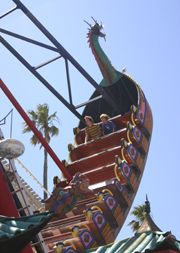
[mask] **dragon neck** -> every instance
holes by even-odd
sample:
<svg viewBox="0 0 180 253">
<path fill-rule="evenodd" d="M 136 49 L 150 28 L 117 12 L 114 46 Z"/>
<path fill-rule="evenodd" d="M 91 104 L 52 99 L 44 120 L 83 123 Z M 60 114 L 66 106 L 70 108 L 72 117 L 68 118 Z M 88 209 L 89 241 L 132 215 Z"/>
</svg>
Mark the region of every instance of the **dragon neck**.
<svg viewBox="0 0 180 253">
<path fill-rule="evenodd" d="M 99 43 L 99 42 L 98 38 L 100 37 L 92 33 L 89 33 L 88 38 L 89 36 L 89 40 L 88 40 L 90 48 L 91 48 L 99 67 L 104 79 L 104 86 L 108 86 L 116 82 L 119 78 L 117 72 L 114 68 L 106 55 L 103 51 Z"/>
</svg>

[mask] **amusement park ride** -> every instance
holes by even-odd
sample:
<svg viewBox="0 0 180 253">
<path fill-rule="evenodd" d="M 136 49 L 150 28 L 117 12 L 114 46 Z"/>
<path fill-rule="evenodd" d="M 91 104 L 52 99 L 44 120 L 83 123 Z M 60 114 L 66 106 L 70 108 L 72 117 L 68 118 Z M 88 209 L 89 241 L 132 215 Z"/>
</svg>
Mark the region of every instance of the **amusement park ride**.
<svg viewBox="0 0 180 253">
<path fill-rule="evenodd" d="M 129 212 L 139 186 L 145 166 L 151 138 L 153 123 L 151 110 L 147 100 L 141 88 L 132 77 L 114 69 L 99 44 L 99 37 L 105 37 L 101 30 L 103 26 L 93 19 L 93 25 L 89 24 L 88 42 L 102 73 L 103 78 L 99 85 L 92 78 L 42 25 L 19 0 L 12 0 L 17 6 L 1 16 L 3 18 L 17 9 L 21 10 L 49 40 L 55 46 L 50 46 L 3 29 L 0 32 L 58 53 L 57 57 L 37 67 L 33 67 L 0 35 L 0 42 L 76 116 L 80 121 L 78 127 L 73 129 L 76 148 L 72 144 L 68 144 L 70 165 L 65 160 L 61 162 L 50 147 L 39 133 L 22 108 L 2 81 L 0 79 L 0 87 L 7 96 L 38 138 L 62 172 L 65 179 L 60 182 L 56 177 L 54 190 L 52 194 L 45 202 L 45 212 L 33 214 L 30 206 L 26 207 L 30 216 L 26 216 L 21 202 L 17 197 L 18 190 L 14 190 L 11 183 L 12 180 L 17 180 L 20 186 L 19 176 L 16 171 L 13 160 L 23 153 L 24 145 L 12 139 L 4 139 L 0 141 L 1 168 L 0 173 L 0 188 L 3 193 L 0 198 L 0 215 L 0 226 L 4 228 L 0 232 L 0 252 L 33 252 L 72 252 L 87 252 L 91 249 L 114 242 Z M 64 58 L 65 62 L 69 95 L 69 102 L 64 99 L 36 70 L 60 58 Z M 73 106 L 69 73 L 68 62 L 74 65 L 77 70 L 94 86 L 95 91 L 87 102 L 77 106 Z M 103 113 L 107 113 L 115 124 L 117 128 L 115 132 L 102 136 L 95 140 L 91 140 L 84 145 L 85 133 L 85 127 L 84 116 L 91 115 L 95 122 L 99 122 L 99 116 Z M 3 164 L 4 159 L 10 159 L 11 170 L 8 176 Z M 82 115 L 76 110 L 85 105 Z M 25 202 L 26 195 L 21 191 Z"/>
</svg>

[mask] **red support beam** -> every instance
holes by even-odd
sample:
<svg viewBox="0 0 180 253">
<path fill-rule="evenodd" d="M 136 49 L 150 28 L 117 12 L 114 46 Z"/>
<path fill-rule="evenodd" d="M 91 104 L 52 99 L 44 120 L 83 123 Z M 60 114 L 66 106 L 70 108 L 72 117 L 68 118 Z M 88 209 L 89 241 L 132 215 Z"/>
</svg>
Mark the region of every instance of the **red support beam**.
<svg viewBox="0 0 180 253">
<path fill-rule="evenodd" d="M 18 213 L 16 205 L 14 201 L 7 183 L 3 179 L 4 174 L 2 169 L 0 165 L 0 193 L 1 191 L 0 198 L 0 215 L 1 215 L 9 217 L 19 217 L 19 213 Z M 25 249 L 21 252 L 24 253 L 33 253 L 32 249 L 31 249 L 30 245 L 27 245 Z"/>
<path fill-rule="evenodd" d="M 14 97 L 7 87 L 0 78 L 0 86 L 3 91 L 20 114 L 25 121 L 29 126 L 41 143 L 47 151 L 48 153 L 51 157 L 62 172 L 69 182 L 72 178 L 71 175 L 68 173 L 66 169 L 61 162 L 49 145 L 39 132 L 32 122 L 23 109 Z"/>
</svg>

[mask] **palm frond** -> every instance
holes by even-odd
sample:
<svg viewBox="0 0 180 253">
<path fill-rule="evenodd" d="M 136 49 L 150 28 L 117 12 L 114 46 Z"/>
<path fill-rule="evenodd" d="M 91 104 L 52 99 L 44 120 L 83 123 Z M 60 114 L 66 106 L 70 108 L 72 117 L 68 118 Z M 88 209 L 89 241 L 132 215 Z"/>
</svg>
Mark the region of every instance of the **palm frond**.
<svg viewBox="0 0 180 253">
<path fill-rule="evenodd" d="M 130 226 L 131 226 L 131 228 L 133 231 L 134 232 L 138 230 L 140 226 L 139 222 L 138 222 L 134 220 L 133 220 L 127 225 Z"/>
<path fill-rule="evenodd" d="M 35 146 L 39 143 L 39 141 L 37 137 L 35 136 L 37 135 L 33 135 L 30 139 L 31 144 Z"/>
<path fill-rule="evenodd" d="M 60 124 L 60 120 L 57 116 L 56 114 L 58 113 L 56 112 L 52 114 L 48 117 L 48 121 L 50 125 L 51 123 L 52 125 L 53 121 L 59 122 L 57 123 Z"/>
<path fill-rule="evenodd" d="M 134 232 L 138 230 L 142 223 L 145 218 L 146 214 L 145 211 L 145 205 L 139 205 L 135 207 L 134 207 L 133 211 L 129 214 L 135 217 L 136 219 L 137 220 L 132 220 L 128 225 L 129 227 L 130 225 L 133 231 Z"/>
<path fill-rule="evenodd" d="M 36 110 L 36 112 L 38 116 L 38 125 L 42 125 L 47 123 L 48 121 L 49 108 L 47 104 L 46 103 L 41 105 L 39 105 L 41 104 L 37 105 Z"/>
<path fill-rule="evenodd" d="M 57 136 L 59 133 L 59 129 L 57 127 L 53 126 L 52 125 L 49 129 L 49 132 L 52 137 L 55 136 Z"/>
<path fill-rule="evenodd" d="M 25 122 L 23 122 L 23 128 L 22 133 L 32 132 L 30 131 L 32 131 L 28 124 Z"/>
<path fill-rule="evenodd" d="M 28 110 L 27 112 L 29 117 L 30 117 L 31 120 L 36 122 L 38 118 L 38 117 L 37 113 L 33 110 Z"/>
</svg>

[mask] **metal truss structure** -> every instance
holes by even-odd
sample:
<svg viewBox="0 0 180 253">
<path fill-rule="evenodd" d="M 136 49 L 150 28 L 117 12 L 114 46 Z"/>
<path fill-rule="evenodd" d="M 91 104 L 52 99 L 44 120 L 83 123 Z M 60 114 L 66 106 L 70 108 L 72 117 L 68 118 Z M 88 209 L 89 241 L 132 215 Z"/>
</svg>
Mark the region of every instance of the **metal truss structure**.
<svg viewBox="0 0 180 253">
<path fill-rule="evenodd" d="M 81 122 L 84 122 L 84 120 L 77 110 L 79 108 L 98 99 L 105 99 L 117 112 L 120 111 L 119 105 L 113 101 L 111 97 L 105 92 L 103 88 L 98 85 L 95 81 L 83 68 L 63 47 L 51 34 L 36 18 L 19 0 L 12 0 L 16 5 L 15 7 L 0 16 L 0 20 L 1 19 L 10 14 L 14 11 L 18 9 L 22 11 L 32 22 L 39 30 L 39 32 L 43 33 L 54 46 L 51 46 L 34 40 L 1 28 L 0 29 L 1 34 L 5 34 L 30 43 L 52 51 L 57 52 L 57 56 L 35 67 L 31 66 L 25 58 L 14 49 L 12 45 L 10 45 L 0 34 L 0 41 L 20 62 L 40 81 L 68 108 L 76 117 L 80 119 Z M 39 74 L 37 70 L 42 67 L 53 62 L 59 58 L 63 58 L 65 62 L 66 75 L 67 79 L 68 92 L 69 96 L 69 102 L 56 90 L 53 87 L 43 76 Z M 78 105 L 73 105 L 71 86 L 70 79 L 69 62 L 80 72 L 99 93 L 100 95 L 83 103 Z"/>
</svg>

